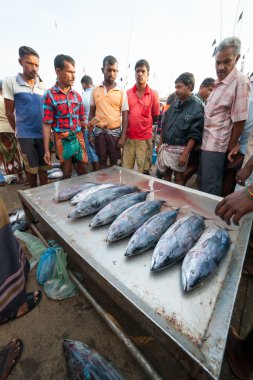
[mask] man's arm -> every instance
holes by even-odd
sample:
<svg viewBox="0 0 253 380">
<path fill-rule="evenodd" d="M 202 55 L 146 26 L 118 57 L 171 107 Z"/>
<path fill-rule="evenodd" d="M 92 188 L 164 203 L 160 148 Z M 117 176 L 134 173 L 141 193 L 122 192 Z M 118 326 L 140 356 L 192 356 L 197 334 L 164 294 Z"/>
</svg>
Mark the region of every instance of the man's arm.
<svg viewBox="0 0 253 380">
<path fill-rule="evenodd" d="M 9 122 L 9 123 L 14 131 L 15 131 L 15 125 L 16 127 L 15 119 L 14 109 L 15 111 L 15 105 L 13 100 L 4 98 L 5 107 L 6 111 L 6 115 Z"/>
<path fill-rule="evenodd" d="M 118 142 L 118 148 L 123 148 L 124 145 L 126 140 L 126 133 L 128 126 L 128 111 L 122 111 L 122 130 L 120 138 Z"/>
<path fill-rule="evenodd" d="M 239 138 L 241 135 L 244 127 L 245 121 L 244 119 L 243 121 L 239 121 L 234 123 L 233 126 L 230 139 L 228 146 L 228 150 L 229 152 L 233 149 L 237 147 L 238 142 Z"/>
<path fill-rule="evenodd" d="M 194 139 L 190 139 L 187 144 L 184 150 L 181 154 L 178 162 L 179 166 L 184 166 L 186 163 L 188 159 L 189 155 L 191 151 L 195 145 L 195 141 Z"/>
<path fill-rule="evenodd" d="M 52 165 L 51 160 L 51 156 L 49 148 L 50 146 L 51 128 L 51 124 L 48 124 L 44 123 L 43 126 L 43 132 L 44 148 L 45 152 L 44 157 L 45 162 L 49 165 L 51 166 Z"/>
</svg>

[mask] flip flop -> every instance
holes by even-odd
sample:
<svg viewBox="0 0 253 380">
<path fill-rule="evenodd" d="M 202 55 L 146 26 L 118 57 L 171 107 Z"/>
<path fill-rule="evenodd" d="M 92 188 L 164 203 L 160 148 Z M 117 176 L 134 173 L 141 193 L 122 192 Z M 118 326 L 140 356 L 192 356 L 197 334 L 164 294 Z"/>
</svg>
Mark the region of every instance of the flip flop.
<svg viewBox="0 0 253 380">
<path fill-rule="evenodd" d="M 1 378 L 1 377 L 4 372 L 5 367 L 8 359 L 8 355 L 10 351 L 10 348 L 6 348 L 12 341 L 4 348 L 4 349 L 0 351 L 0 357 L 4 357 L 3 358 L 0 364 L 0 380 Z M 14 360 L 16 361 L 10 366 L 9 372 L 7 376 L 9 376 L 11 372 L 18 362 L 23 352 L 24 346 L 23 342 L 21 339 L 17 339 L 15 343 L 19 343 L 19 346 L 20 348 Z"/>
<path fill-rule="evenodd" d="M 39 290 L 37 290 L 38 294 L 37 296 L 37 300 L 34 299 L 34 294 L 36 291 L 29 293 L 27 293 L 27 297 L 26 300 L 28 308 L 27 311 L 22 314 L 18 316 L 18 312 L 19 308 L 14 312 L 6 319 L 4 321 L 0 322 L 0 325 L 14 319 L 21 317 L 26 314 L 39 304 L 42 298 L 42 292 Z"/>
</svg>

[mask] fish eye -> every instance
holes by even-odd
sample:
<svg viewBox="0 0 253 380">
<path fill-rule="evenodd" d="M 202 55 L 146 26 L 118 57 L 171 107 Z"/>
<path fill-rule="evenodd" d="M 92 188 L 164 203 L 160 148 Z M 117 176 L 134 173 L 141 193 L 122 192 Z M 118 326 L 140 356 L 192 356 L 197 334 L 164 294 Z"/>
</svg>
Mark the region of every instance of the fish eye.
<svg viewBox="0 0 253 380">
<path fill-rule="evenodd" d="M 135 242 L 135 240 L 132 240 L 131 242 L 132 246 Z"/>
<path fill-rule="evenodd" d="M 195 270 L 191 270 L 190 272 L 192 276 L 195 276 L 196 275 L 196 271 Z"/>
<path fill-rule="evenodd" d="M 159 256 L 163 256 L 164 252 L 163 254 L 163 251 L 160 251 L 159 254 Z"/>
</svg>

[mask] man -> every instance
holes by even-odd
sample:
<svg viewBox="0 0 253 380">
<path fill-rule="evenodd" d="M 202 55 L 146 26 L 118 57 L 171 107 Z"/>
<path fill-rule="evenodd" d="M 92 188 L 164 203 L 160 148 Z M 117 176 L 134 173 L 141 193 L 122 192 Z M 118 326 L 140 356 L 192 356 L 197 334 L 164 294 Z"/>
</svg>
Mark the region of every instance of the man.
<svg viewBox="0 0 253 380">
<path fill-rule="evenodd" d="M 127 92 L 129 108 L 128 121 L 128 127 L 126 131 L 122 133 L 122 143 L 124 143 L 122 166 L 128 169 L 133 169 L 136 161 L 138 170 L 141 173 L 149 174 L 149 169 L 151 165 L 151 158 L 153 145 L 152 142 L 152 126 L 158 119 L 160 111 L 160 103 L 157 95 L 147 84 L 149 76 L 150 68 L 149 64 L 146 60 L 142 59 L 135 64 L 135 75 L 136 83 L 133 88 L 129 89 Z"/>
<path fill-rule="evenodd" d="M 201 84 L 199 90 L 197 94 L 195 94 L 196 99 L 203 105 L 204 108 L 205 104 L 206 106 L 207 100 L 211 92 L 213 91 L 215 83 L 215 79 L 208 77 L 209 78 L 205 78 Z"/>
<path fill-rule="evenodd" d="M 201 144 L 201 139 L 204 121 L 203 108 L 192 93 L 195 83 L 194 76 L 190 73 L 187 72 L 180 75 L 175 81 L 175 85 L 177 100 L 171 104 L 170 108 L 165 113 L 162 122 L 162 136 L 158 148 L 158 156 L 157 165 L 159 175 L 163 175 L 166 180 L 171 181 L 173 172 L 175 176 L 175 183 L 182 185 L 184 185 L 184 172 L 186 168 L 189 155 L 193 148 L 197 145 Z"/>
<path fill-rule="evenodd" d="M 42 128 L 43 121 L 42 120 L 42 97 L 44 94 L 44 86 L 38 74 L 39 66 L 39 56 L 37 52 L 31 48 L 26 46 L 19 47 L 19 62 L 22 67 L 23 72 L 14 77 L 6 78 L 3 83 L 3 93 L 6 111 L 6 115 L 11 126 L 15 132 L 19 143 L 24 161 L 30 187 L 32 188 L 37 186 L 37 173 L 39 176 L 41 186 L 47 183 L 47 171 L 49 168 L 43 159 L 44 151 Z"/>
<path fill-rule="evenodd" d="M 205 120 L 203 137 L 200 174 L 201 178 L 201 191 L 220 196 L 222 192 L 222 185 L 226 155 L 235 148 L 243 129 L 248 113 L 248 102 L 250 90 L 250 85 L 249 78 L 236 69 L 236 64 L 240 57 L 240 53 L 241 41 L 236 37 L 230 37 L 223 40 L 216 49 L 215 63 L 216 67 L 217 79 L 214 89 L 208 99 L 205 109 Z"/>
<path fill-rule="evenodd" d="M 91 77 L 87 75 L 86 75 L 81 78 L 81 83 L 83 90 L 82 98 L 85 112 L 86 119 L 87 123 L 89 119 L 90 105 L 90 99 L 93 86 L 93 82 Z M 89 142 L 88 135 L 88 130 L 87 125 L 84 130 L 84 133 L 85 145 L 88 157 L 88 160 L 91 164 L 94 172 L 98 170 L 98 158 L 95 151 L 94 146 Z"/>
<path fill-rule="evenodd" d="M 252 327 L 247 336 L 243 339 L 239 338 L 234 329 L 231 326 L 228 336 L 225 356 L 232 370 L 239 379 L 245 380 L 249 379 L 253 371 L 252 355 L 253 349 L 253 329 Z M 246 190 L 237 191 L 231 194 L 219 202 L 215 210 L 215 214 L 219 216 L 229 224 L 231 220 L 236 224 L 238 224 L 241 218 L 248 213 L 253 212 L 253 197 L 250 198 L 249 194 L 253 191 L 253 186 L 249 186 Z"/>
<path fill-rule="evenodd" d="M 104 76 L 104 79 L 100 86 L 95 87 L 92 92 L 91 99 L 89 120 L 92 121 L 96 116 L 96 123 L 95 127 L 89 126 L 90 140 L 92 140 L 91 133 L 94 127 L 95 145 L 95 149 L 99 159 L 99 168 L 102 169 L 107 167 L 107 161 L 109 155 L 110 165 L 116 165 L 121 156 L 120 149 L 123 147 L 125 138 L 124 137 L 127 128 L 128 106 L 126 93 L 119 87 L 115 81 L 118 73 L 118 61 L 112 56 L 106 56 L 103 61 L 103 68 L 101 69 Z"/>
<path fill-rule="evenodd" d="M 75 60 L 69 56 L 61 54 L 56 56 L 54 61 L 54 65 L 57 77 L 57 82 L 53 87 L 46 91 L 44 101 L 44 120 L 43 130 L 45 153 L 44 159 L 51 166 L 51 159 L 49 147 L 51 130 L 52 127 L 54 133 L 57 151 L 63 173 L 64 178 L 70 178 L 72 174 L 72 165 L 75 161 L 77 174 L 80 175 L 87 173 L 87 157 L 82 129 L 86 127 L 85 118 L 85 114 L 81 96 L 77 92 L 72 89 L 75 79 Z"/>
<path fill-rule="evenodd" d="M 199 167 L 200 151 L 199 147 L 196 147 L 191 151 L 188 162 L 187 167 L 184 173 L 184 185 L 189 181 L 193 174 L 198 172 Z M 199 90 L 197 94 L 195 94 L 196 99 L 203 107 L 206 105 L 207 99 L 212 91 L 214 87 L 215 80 L 213 78 L 209 77 L 205 79 L 204 79 L 200 86 Z"/>
</svg>

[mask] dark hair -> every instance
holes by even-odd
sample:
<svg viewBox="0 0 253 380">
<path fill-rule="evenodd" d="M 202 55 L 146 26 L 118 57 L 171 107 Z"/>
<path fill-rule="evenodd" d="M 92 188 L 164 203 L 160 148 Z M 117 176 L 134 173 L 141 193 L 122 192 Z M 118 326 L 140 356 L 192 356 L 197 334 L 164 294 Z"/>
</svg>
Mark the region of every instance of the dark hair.
<svg viewBox="0 0 253 380">
<path fill-rule="evenodd" d="M 140 67 L 144 66 L 147 68 L 148 74 L 150 71 L 150 66 L 148 62 L 146 61 L 148 60 L 143 59 L 141 59 L 137 61 L 135 65 L 135 70 Z"/>
<path fill-rule="evenodd" d="M 65 61 L 69 62 L 70 63 L 74 66 L 75 66 L 75 62 L 73 58 L 67 55 L 61 54 L 59 55 L 57 55 L 54 60 L 54 65 L 55 69 L 57 68 L 61 68 L 59 69 L 63 70 L 65 66 Z"/>
<path fill-rule="evenodd" d="M 38 59 L 39 57 L 39 56 L 37 52 L 33 49 L 27 46 L 21 46 L 20 48 L 19 46 L 18 54 L 19 52 L 19 57 L 22 58 L 26 55 L 32 55 L 37 57 Z"/>
<path fill-rule="evenodd" d="M 169 105 L 173 103 L 176 99 L 176 92 L 174 92 L 170 94 L 167 99 L 166 104 L 167 105 Z"/>
<path fill-rule="evenodd" d="M 214 84 L 215 83 L 215 79 L 211 78 L 213 77 L 207 77 L 209 78 L 205 78 L 201 84 L 200 87 L 207 87 Z"/>
<path fill-rule="evenodd" d="M 105 66 L 107 62 L 109 65 L 115 65 L 113 64 L 118 63 L 117 59 L 114 57 L 110 55 L 108 56 L 106 56 L 103 60 L 103 69 Z"/>
<path fill-rule="evenodd" d="M 186 72 L 182 74 L 175 80 L 175 84 L 179 82 L 181 82 L 186 86 L 191 85 L 192 89 L 190 90 L 193 91 L 194 89 L 195 83 L 195 79 L 193 74 L 188 72 Z"/>
<path fill-rule="evenodd" d="M 87 75 L 84 75 L 81 80 L 82 85 L 83 83 L 87 85 L 93 85 L 93 82 L 91 77 Z"/>
</svg>

